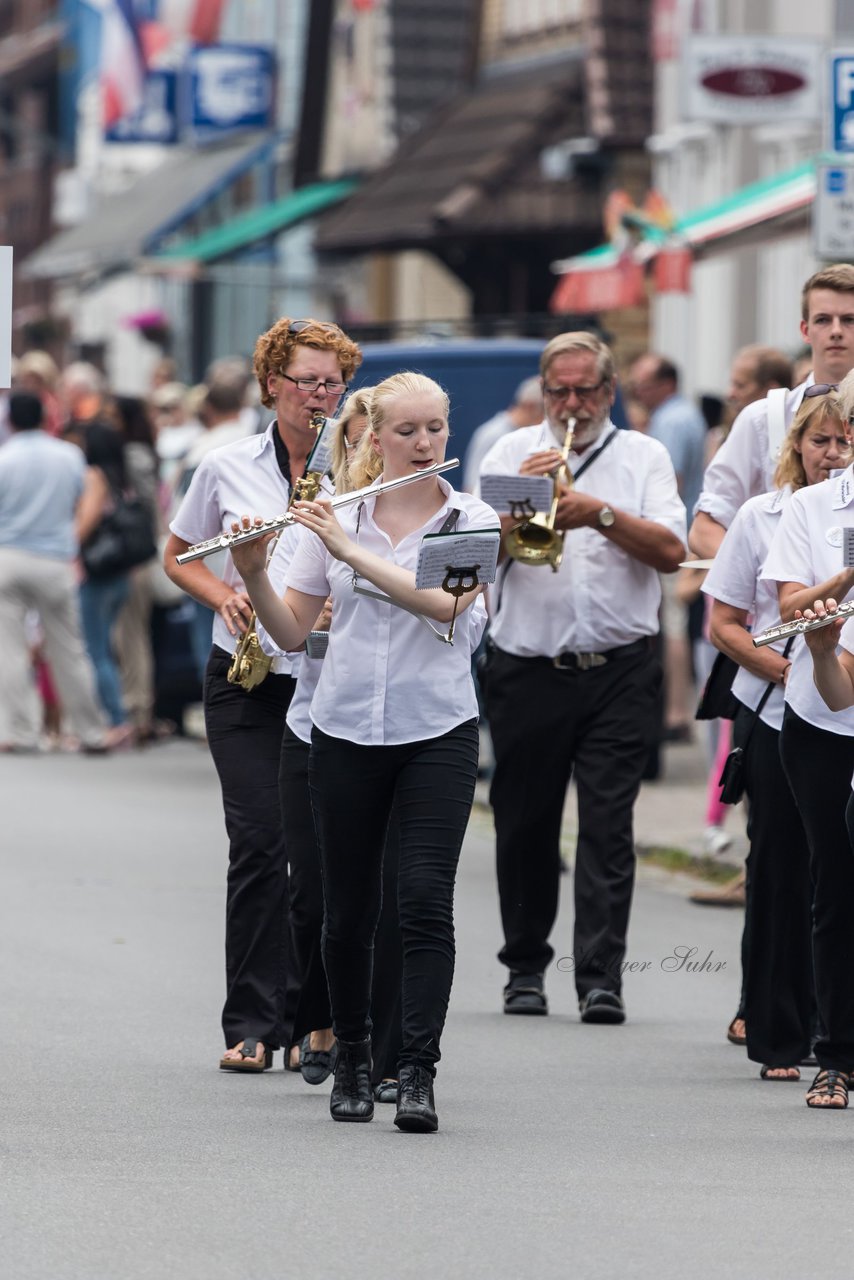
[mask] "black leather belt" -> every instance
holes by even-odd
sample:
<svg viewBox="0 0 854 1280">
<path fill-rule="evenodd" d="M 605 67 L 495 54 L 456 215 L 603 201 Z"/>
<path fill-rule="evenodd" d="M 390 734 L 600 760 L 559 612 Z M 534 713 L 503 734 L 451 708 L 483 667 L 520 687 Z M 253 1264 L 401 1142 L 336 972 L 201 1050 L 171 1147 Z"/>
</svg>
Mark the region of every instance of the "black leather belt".
<svg viewBox="0 0 854 1280">
<path fill-rule="evenodd" d="M 611 661 L 638 655 L 649 650 L 649 640 L 645 638 L 602 652 L 585 652 L 565 651 L 552 658 L 543 659 L 558 669 L 584 671 L 605 665 Z"/>
</svg>

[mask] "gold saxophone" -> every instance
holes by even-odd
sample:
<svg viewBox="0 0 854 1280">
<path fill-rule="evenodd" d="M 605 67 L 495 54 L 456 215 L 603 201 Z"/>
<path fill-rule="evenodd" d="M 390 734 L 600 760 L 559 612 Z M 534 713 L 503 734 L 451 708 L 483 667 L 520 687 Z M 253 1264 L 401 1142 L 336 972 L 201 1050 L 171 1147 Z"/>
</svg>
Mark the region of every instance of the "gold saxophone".
<svg viewBox="0 0 854 1280">
<path fill-rule="evenodd" d="M 246 631 L 238 643 L 227 674 L 228 681 L 250 692 L 266 679 L 274 659 L 263 651 L 257 633 L 257 616 L 253 609 Z M 310 470 L 293 483 L 288 510 L 297 502 L 314 500 L 317 496 L 323 476 L 323 472 Z M 310 425 L 319 435 L 326 421 L 325 414 L 319 409 L 312 414 Z"/>
<path fill-rule="evenodd" d="M 570 416 L 561 453 L 562 461 L 554 476 L 553 497 L 550 512 L 536 514 L 509 531 L 504 542 L 510 557 L 524 564 L 538 566 L 549 564 L 556 573 L 561 563 L 564 546 L 565 532 L 557 532 L 554 527 L 558 504 L 564 487 L 572 487 L 573 478 L 567 461 L 572 444 L 577 419 Z"/>
</svg>

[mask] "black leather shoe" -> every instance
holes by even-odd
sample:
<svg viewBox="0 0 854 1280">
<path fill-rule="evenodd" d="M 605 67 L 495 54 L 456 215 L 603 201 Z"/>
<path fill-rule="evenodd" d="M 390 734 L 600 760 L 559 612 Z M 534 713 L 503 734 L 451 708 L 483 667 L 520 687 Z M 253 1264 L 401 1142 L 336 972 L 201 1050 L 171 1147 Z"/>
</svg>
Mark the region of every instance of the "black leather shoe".
<svg viewBox="0 0 854 1280">
<path fill-rule="evenodd" d="M 370 1039 L 355 1044 L 338 1040 L 338 1057 L 335 1069 L 334 1082 L 330 1097 L 330 1112 L 333 1120 L 349 1122 L 368 1122 L 373 1118 L 374 1106 L 370 1077 L 372 1066 Z"/>
<path fill-rule="evenodd" d="M 581 1021 L 585 1023 L 614 1024 L 622 1024 L 625 1020 L 625 1007 L 620 996 L 613 992 L 602 989 L 592 989 L 579 1003 Z"/>
<path fill-rule="evenodd" d="M 400 1068 L 397 1101 L 397 1110 L 394 1122 L 399 1129 L 408 1132 L 435 1132 L 438 1128 L 438 1117 L 435 1109 L 432 1077 L 427 1069 L 416 1065 L 406 1065 Z"/>
<path fill-rule="evenodd" d="M 544 978 L 543 973 L 527 974 L 511 971 L 509 980 L 503 991 L 503 1010 L 505 1014 L 515 1014 L 541 1016 L 548 1015 L 548 1004 L 544 989 Z"/>
</svg>

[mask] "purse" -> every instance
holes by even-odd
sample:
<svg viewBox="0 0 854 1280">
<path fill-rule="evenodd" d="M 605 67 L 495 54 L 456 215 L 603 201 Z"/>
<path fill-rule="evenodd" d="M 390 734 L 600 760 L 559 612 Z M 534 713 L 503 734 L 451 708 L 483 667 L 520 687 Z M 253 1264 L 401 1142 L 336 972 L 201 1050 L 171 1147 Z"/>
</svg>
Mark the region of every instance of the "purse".
<svg viewBox="0 0 854 1280">
<path fill-rule="evenodd" d="M 723 803 L 730 805 L 738 804 L 745 793 L 745 752 L 759 716 L 776 685 L 772 680 L 767 686 L 752 716 L 743 744 L 732 749 L 728 755 L 719 779 L 719 785 L 721 789 L 720 798 Z M 783 651 L 783 657 L 788 656 L 795 636 L 790 636 Z"/>
<path fill-rule="evenodd" d="M 732 685 L 739 668 L 738 664 L 724 652 L 718 651 L 711 667 L 695 713 L 695 720 L 734 719 L 740 705 L 732 692 Z"/>
<path fill-rule="evenodd" d="M 138 498 L 115 492 L 113 510 L 106 514 L 81 549 L 80 555 L 87 577 L 97 579 L 121 574 L 156 557 L 157 551 L 153 522 L 149 509 Z"/>
</svg>

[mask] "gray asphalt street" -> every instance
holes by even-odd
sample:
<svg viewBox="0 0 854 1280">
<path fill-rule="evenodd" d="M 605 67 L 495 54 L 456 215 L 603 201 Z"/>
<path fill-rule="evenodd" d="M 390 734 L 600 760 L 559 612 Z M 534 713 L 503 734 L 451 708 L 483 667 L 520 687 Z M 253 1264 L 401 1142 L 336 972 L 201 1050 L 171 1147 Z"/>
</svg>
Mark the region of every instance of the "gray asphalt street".
<svg viewBox="0 0 854 1280">
<path fill-rule="evenodd" d="M 631 1021 L 624 1028 L 584 1027 L 578 1023 L 571 975 L 553 967 L 547 980 L 552 1012 L 548 1019 L 507 1018 L 500 1013 L 499 931 L 488 815 L 475 814 L 464 853 L 458 887 L 458 968 L 436 1091 L 441 1127 L 437 1136 L 400 1135 L 386 1106 L 369 1126 L 335 1125 L 327 1115 L 328 1085 L 314 1089 L 279 1067 L 257 1078 L 219 1073 L 225 842 L 215 778 L 204 746 L 178 742 L 144 753 L 97 760 L 72 757 L 2 759 L 2 918 L 0 964 L 5 1052 L 0 1098 L 0 1240 L 4 1274 L 61 1280 L 293 1276 L 326 1277 L 561 1278 L 840 1278 L 852 1274 L 851 1179 L 854 1115 L 808 1112 L 801 1086 L 769 1084 L 723 1036 L 737 999 L 740 913 L 695 908 L 685 901 L 685 882 L 644 870 L 636 898 L 625 991 Z M 555 938 L 559 956 L 569 950 L 571 914 L 568 893 Z"/>
</svg>

